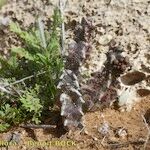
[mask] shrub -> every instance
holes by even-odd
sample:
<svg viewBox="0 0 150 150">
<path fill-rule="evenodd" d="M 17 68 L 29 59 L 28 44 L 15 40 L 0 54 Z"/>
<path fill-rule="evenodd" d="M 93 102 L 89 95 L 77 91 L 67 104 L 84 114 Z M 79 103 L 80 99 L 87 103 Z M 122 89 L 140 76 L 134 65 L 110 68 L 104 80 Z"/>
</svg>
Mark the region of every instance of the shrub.
<svg viewBox="0 0 150 150">
<path fill-rule="evenodd" d="M 0 57 L 1 66 L 0 73 L 0 78 L 4 80 L 1 85 L 7 90 L 12 92 L 8 93 L 5 91 L 1 92 L 0 96 L 1 100 L 0 113 L 0 118 L 2 123 L 0 126 L 0 130 L 3 131 L 7 127 L 6 124 L 17 124 L 26 120 L 30 120 L 36 123 L 40 123 L 39 117 L 40 118 L 42 112 L 47 110 L 55 104 L 55 97 L 57 93 L 56 87 L 64 67 L 63 60 L 61 56 L 59 39 L 59 28 L 61 21 L 59 10 L 56 8 L 54 11 L 53 20 L 50 28 L 50 32 L 45 30 L 44 31 L 44 26 L 40 18 L 38 21 L 38 26 L 28 30 L 22 30 L 18 23 L 11 23 L 10 28 L 11 31 L 18 35 L 23 43 L 23 47 L 13 47 L 11 51 L 11 57 L 7 60 Z M 13 106 L 15 102 L 15 107 Z"/>
</svg>

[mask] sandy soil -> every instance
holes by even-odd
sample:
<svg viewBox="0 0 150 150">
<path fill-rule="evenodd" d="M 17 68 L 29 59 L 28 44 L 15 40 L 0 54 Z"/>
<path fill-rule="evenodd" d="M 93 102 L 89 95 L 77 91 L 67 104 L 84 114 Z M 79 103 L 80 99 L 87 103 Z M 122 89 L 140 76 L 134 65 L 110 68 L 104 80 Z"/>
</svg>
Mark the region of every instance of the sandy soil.
<svg viewBox="0 0 150 150">
<path fill-rule="evenodd" d="M 98 150 L 110 150 L 114 149 L 121 150 L 136 150 L 134 149 L 142 150 L 144 146 L 145 141 L 148 135 L 148 130 L 143 120 L 142 115 L 143 117 L 148 109 L 149 111 L 150 100 L 150 96 L 149 98 L 144 99 L 134 107 L 134 109 L 130 112 L 120 112 L 117 110 L 110 108 L 106 109 L 102 111 L 90 112 L 84 115 L 84 123 L 85 127 L 83 131 L 70 132 L 63 135 L 59 135 L 59 131 L 55 129 L 43 130 L 45 129 L 24 130 L 21 128 L 14 128 L 10 131 L 6 133 L 0 134 L 0 139 L 5 140 L 9 137 L 10 133 L 17 132 L 21 134 L 21 140 L 19 144 L 14 147 L 12 146 L 8 149 L 12 150 L 21 149 L 35 150 L 39 149 L 44 150 L 50 150 L 48 149 L 56 150 L 54 149 L 63 150 L 69 149 L 73 150 L 78 149 L 91 150 L 89 149 Z M 32 145 L 28 145 L 28 142 L 33 140 L 38 141 L 44 142 L 42 141 L 64 141 L 70 140 L 75 142 L 75 145 L 68 147 L 62 146 L 51 146 L 51 147 Z M 109 126 L 109 133 L 103 136 L 99 130 L 103 125 L 106 121 Z M 127 132 L 119 136 L 117 130 L 122 129 Z M 147 150 L 150 148 L 150 140 L 146 145 Z"/>
</svg>

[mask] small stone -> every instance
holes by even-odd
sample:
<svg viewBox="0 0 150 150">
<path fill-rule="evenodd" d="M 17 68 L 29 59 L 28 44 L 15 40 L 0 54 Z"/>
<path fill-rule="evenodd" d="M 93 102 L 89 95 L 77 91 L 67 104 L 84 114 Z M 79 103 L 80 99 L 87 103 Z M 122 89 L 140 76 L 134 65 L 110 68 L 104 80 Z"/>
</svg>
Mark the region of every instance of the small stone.
<svg viewBox="0 0 150 150">
<path fill-rule="evenodd" d="M 10 18 L 8 17 L 3 17 L 1 18 L 0 19 L 0 26 L 3 27 L 7 27 L 8 26 L 10 22 Z"/>
<path fill-rule="evenodd" d="M 124 128 L 120 128 L 116 130 L 116 136 L 120 138 L 125 139 L 126 138 L 128 134 L 126 130 Z"/>
<path fill-rule="evenodd" d="M 102 134 L 104 136 L 108 135 L 109 133 L 110 128 L 107 122 L 104 122 L 102 126 L 98 128 L 98 132 Z"/>
<path fill-rule="evenodd" d="M 99 38 L 99 43 L 104 46 L 109 44 L 111 42 L 112 38 L 112 36 L 110 35 L 104 35 Z"/>
<path fill-rule="evenodd" d="M 21 138 L 21 136 L 19 132 L 15 131 L 16 132 L 13 132 L 10 134 L 9 135 L 7 138 L 8 143 L 9 142 L 12 141 L 18 143 L 20 142 Z"/>
</svg>

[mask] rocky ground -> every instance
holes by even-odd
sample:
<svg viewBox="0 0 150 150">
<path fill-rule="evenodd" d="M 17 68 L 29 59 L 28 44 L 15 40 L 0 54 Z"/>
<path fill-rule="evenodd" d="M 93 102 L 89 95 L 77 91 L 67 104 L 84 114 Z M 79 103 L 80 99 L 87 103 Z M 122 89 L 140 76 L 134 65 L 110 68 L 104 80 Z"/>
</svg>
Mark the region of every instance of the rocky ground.
<svg viewBox="0 0 150 150">
<path fill-rule="evenodd" d="M 94 30 L 93 36 L 90 42 L 92 47 L 89 60 L 80 68 L 83 75 L 88 75 L 94 72 L 99 71 L 102 66 L 105 59 L 105 54 L 109 49 L 111 41 L 115 41 L 116 45 L 124 50 L 124 55 L 129 57 L 129 61 L 132 67 L 132 70 L 137 70 L 142 72 L 147 76 L 147 80 L 137 86 L 149 89 L 150 82 L 149 78 L 150 70 L 150 0 L 70 0 L 66 1 L 65 14 L 66 36 L 66 44 L 73 40 L 73 32 L 76 25 L 83 17 L 90 19 L 93 22 Z M 14 147 L 12 146 L 7 149 L 14 150 L 18 149 L 27 150 L 33 150 L 66 149 L 103 150 L 111 150 L 115 149 L 122 150 L 135 150 L 150 149 L 150 143 L 148 139 L 149 135 L 149 126 L 144 120 L 145 118 L 148 123 L 150 122 L 149 116 L 150 104 L 150 97 L 148 96 L 143 98 L 132 106 L 132 108 L 129 112 L 123 111 L 121 111 L 115 107 L 107 108 L 86 113 L 83 119 L 85 128 L 81 131 L 71 132 L 64 134 L 60 131 L 53 129 L 46 130 L 42 129 L 26 130 L 17 127 L 6 133 L 0 134 L 0 140 L 5 140 L 14 133 L 20 137 L 20 143 Z M 58 1 L 44 0 L 19 0 L 8 0 L 7 4 L 3 6 L 0 12 L 1 19 L 2 18 L 7 16 L 11 21 L 16 21 L 25 29 L 32 26 L 35 23 L 37 15 L 41 15 L 46 25 L 49 24 L 54 6 L 58 4 Z M 0 25 L 0 52 L 4 57 L 8 57 L 10 49 L 13 45 L 21 45 L 17 37 L 9 31 L 7 26 L 1 20 Z M 32 147 L 27 145 L 26 142 L 33 139 L 39 141 L 64 140 L 71 140 L 76 142 L 76 146 L 66 147 L 61 147 L 57 146 L 51 147 L 42 147 L 38 146 Z"/>
</svg>

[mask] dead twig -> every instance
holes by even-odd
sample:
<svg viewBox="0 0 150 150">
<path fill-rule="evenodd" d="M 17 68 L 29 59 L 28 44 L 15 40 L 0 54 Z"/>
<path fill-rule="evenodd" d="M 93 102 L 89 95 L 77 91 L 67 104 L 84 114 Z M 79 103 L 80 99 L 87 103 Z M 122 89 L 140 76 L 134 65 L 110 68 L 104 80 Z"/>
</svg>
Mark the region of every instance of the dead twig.
<svg viewBox="0 0 150 150">
<path fill-rule="evenodd" d="M 56 128 L 56 125 L 36 125 L 32 124 L 28 124 L 26 125 L 22 125 L 19 127 L 26 128 L 45 128 L 43 129 L 48 128 Z"/>
<path fill-rule="evenodd" d="M 115 149 L 120 148 L 127 147 L 131 144 L 132 145 L 143 145 L 145 142 L 145 140 L 138 140 L 136 141 L 130 141 L 121 143 L 119 142 L 110 141 L 108 142 L 108 146 L 112 148 L 110 149 Z"/>
<path fill-rule="evenodd" d="M 46 71 L 39 73 L 38 74 L 29 76 L 22 79 L 16 81 L 12 83 L 9 83 L 8 85 L 8 83 L 2 86 L 1 84 L 0 87 L 0 91 L 1 91 L 8 94 L 13 96 L 15 94 L 12 92 L 18 93 L 16 94 L 20 95 L 20 92 L 18 91 L 13 87 L 11 86 L 22 82 L 24 82 L 24 81 L 37 76 L 41 75 L 46 73 Z M 6 89 L 7 87 L 11 87 L 11 90 Z"/>
<path fill-rule="evenodd" d="M 0 86 L 0 91 L 1 91 L 8 94 L 13 95 L 11 91 L 8 90 L 4 87 Z"/>
<path fill-rule="evenodd" d="M 46 71 L 39 73 L 35 75 L 31 75 L 27 77 L 21 79 L 9 84 L 5 85 L 3 88 L 9 87 L 16 84 L 23 82 L 26 80 L 31 79 L 32 78 L 46 73 Z"/>
</svg>

